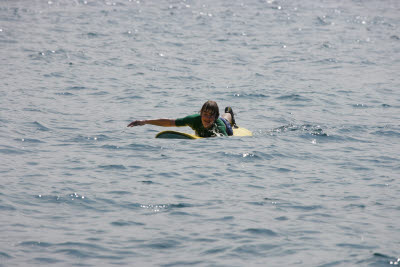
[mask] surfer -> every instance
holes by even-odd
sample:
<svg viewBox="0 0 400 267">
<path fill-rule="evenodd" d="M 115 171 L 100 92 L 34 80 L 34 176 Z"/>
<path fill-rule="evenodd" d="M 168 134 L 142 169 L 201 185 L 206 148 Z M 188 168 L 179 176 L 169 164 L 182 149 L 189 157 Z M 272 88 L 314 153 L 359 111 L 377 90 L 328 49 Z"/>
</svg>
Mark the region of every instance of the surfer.
<svg viewBox="0 0 400 267">
<path fill-rule="evenodd" d="M 220 117 L 219 108 L 216 102 L 209 100 L 203 104 L 199 114 L 190 115 L 183 118 L 173 119 L 162 119 L 140 120 L 136 120 L 130 123 L 127 127 L 141 126 L 148 124 L 159 126 L 168 127 L 174 127 L 189 126 L 195 131 L 197 136 L 203 137 L 222 136 L 229 136 L 233 135 L 233 131 L 232 127 L 236 127 L 234 116 L 233 112 L 231 107 L 226 107 L 225 112 Z"/>
</svg>

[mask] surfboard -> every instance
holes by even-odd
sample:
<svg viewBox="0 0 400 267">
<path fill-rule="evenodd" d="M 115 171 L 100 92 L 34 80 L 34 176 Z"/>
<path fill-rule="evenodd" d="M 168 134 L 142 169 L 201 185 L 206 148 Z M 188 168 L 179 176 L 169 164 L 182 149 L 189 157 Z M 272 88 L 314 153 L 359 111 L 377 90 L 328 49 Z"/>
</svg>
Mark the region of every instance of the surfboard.
<svg viewBox="0 0 400 267">
<path fill-rule="evenodd" d="M 156 138 L 173 139 L 199 139 L 204 137 L 195 136 L 197 135 L 176 131 L 169 130 L 167 131 L 163 131 L 159 133 L 155 136 Z M 247 129 L 242 127 L 238 127 L 233 129 L 233 136 L 252 136 L 252 132 Z"/>
</svg>

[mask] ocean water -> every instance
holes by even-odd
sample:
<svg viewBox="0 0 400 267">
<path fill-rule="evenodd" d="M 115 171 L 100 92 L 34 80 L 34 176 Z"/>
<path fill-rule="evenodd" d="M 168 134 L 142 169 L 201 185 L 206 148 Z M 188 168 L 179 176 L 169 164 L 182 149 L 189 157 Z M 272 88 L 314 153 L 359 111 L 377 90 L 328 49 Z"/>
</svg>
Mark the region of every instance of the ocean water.
<svg viewBox="0 0 400 267">
<path fill-rule="evenodd" d="M 46 1 L 2 0 L 0 7 L 0 266 L 392 266 L 400 264 L 400 7 L 399 0 L 311 0 L 297 1 L 271 0 L 221 1 L 167 0 L 163 1 L 133 0 L 54 0 Z M 217 101 L 222 112 L 225 106 L 232 106 L 239 125 L 253 131 L 253 137 L 231 137 L 194 140 L 163 140 L 153 138 L 162 128 L 149 125 L 131 128 L 125 127 L 132 119 L 177 118 L 198 112 L 202 104 L 209 99 Z"/>
</svg>

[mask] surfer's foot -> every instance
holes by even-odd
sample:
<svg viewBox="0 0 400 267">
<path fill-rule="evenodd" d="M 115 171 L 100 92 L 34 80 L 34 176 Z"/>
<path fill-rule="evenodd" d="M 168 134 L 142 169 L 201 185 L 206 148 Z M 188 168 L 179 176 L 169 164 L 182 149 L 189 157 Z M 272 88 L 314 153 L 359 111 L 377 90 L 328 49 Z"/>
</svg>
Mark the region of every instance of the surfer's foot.
<svg viewBox="0 0 400 267">
<path fill-rule="evenodd" d="M 225 109 L 225 113 L 227 113 L 231 114 L 232 122 L 232 127 L 237 128 L 239 127 L 237 126 L 234 118 L 234 114 L 232 108 L 230 107 L 226 107 Z"/>
</svg>

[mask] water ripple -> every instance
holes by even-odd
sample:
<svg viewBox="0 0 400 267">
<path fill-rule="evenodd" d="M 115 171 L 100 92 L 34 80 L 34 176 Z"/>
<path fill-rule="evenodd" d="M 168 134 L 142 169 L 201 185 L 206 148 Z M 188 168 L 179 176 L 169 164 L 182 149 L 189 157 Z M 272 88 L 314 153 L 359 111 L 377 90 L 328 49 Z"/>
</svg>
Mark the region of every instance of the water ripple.
<svg viewBox="0 0 400 267">
<path fill-rule="evenodd" d="M 146 224 L 132 221 L 128 221 L 121 220 L 117 221 L 111 222 L 111 225 L 120 227 L 127 226 L 143 226 Z"/>
<path fill-rule="evenodd" d="M 278 236 L 279 235 L 275 232 L 269 229 L 261 228 L 249 228 L 243 231 L 246 233 L 248 233 L 259 236 L 270 236 L 270 237 L 274 236 Z"/>
</svg>

